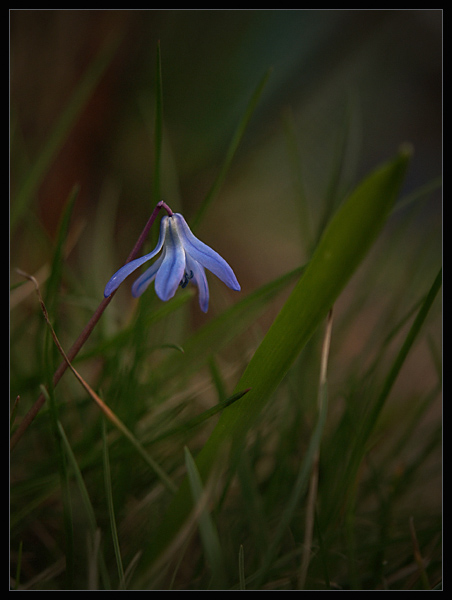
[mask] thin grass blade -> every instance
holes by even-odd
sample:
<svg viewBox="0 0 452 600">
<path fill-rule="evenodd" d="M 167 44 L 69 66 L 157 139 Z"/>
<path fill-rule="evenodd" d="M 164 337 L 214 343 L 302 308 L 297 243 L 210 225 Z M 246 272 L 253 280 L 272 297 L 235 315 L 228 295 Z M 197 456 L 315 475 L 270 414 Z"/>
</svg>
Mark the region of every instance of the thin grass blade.
<svg viewBox="0 0 452 600">
<path fill-rule="evenodd" d="M 107 502 L 113 543 L 119 579 L 120 589 L 125 589 L 125 579 L 123 566 L 116 523 L 115 513 L 113 499 L 111 475 L 110 464 L 106 431 L 106 426 L 105 419 L 103 419 L 102 424 L 103 454 L 104 477 Z"/>
<path fill-rule="evenodd" d="M 271 69 L 269 69 L 259 82 L 251 98 L 246 110 L 230 143 L 222 166 L 211 188 L 190 224 L 191 228 L 194 230 L 199 226 L 207 211 L 222 185 L 225 179 L 239 145 L 247 126 L 256 107 L 271 73 Z"/>
<path fill-rule="evenodd" d="M 442 284 L 442 269 L 440 269 L 427 295 L 424 300 L 402 345 L 394 360 L 375 403 L 374 403 L 364 421 L 359 428 L 348 465 L 347 471 L 341 481 L 341 488 L 345 494 L 347 489 L 351 489 L 352 483 L 354 479 L 369 442 L 370 437 L 376 426 L 379 417 L 384 407 L 390 392 L 413 345 L 440 289 Z M 338 498 L 342 495 L 338 493 Z"/>
<path fill-rule="evenodd" d="M 98 533 L 98 527 L 94 509 L 80 469 L 78 463 L 64 429 L 60 421 L 58 421 L 58 430 L 70 464 L 74 474 L 81 496 L 87 518 L 89 533 L 91 541 L 95 540 Z M 107 571 L 105 565 L 105 560 L 102 552 L 99 549 L 99 554 L 100 572 L 103 577 L 103 582 L 106 589 L 110 589 L 110 583 L 108 579 Z"/>
<path fill-rule="evenodd" d="M 225 581 L 224 565 L 225 563 L 217 530 L 210 514 L 205 506 L 203 506 L 198 517 L 198 522 L 200 534 L 207 561 L 212 571 L 212 581 L 215 588 L 220 590 Z M 205 501 L 205 490 L 195 462 L 189 450 L 185 446 L 185 461 L 190 488 L 194 504 L 197 505 Z"/>
</svg>

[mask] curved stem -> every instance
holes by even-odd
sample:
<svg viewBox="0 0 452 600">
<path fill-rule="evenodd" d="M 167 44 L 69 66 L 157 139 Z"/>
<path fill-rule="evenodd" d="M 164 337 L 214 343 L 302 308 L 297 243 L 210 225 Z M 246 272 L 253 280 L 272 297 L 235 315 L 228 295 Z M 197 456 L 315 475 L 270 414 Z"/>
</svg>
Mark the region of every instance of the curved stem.
<svg viewBox="0 0 452 600">
<path fill-rule="evenodd" d="M 100 318 L 116 292 L 116 290 L 111 295 L 103 299 L 85 327 L 67 353 L 67 357 L 70 362 L 74 359 L 89 337 Z M 41 394 L 25 416 L 12 436 L 10 442 L 11 451 L 16 445 L 45 403 L 45 395 Z M 161 208 L 165 209 L 169 216 L 174 215 L 169 206 L 161 200 L 156 206 L 149 219 L 142 231 L 135 245 L 124 264 L 126 264 L 136 258 Z M 68 367 L 67 362 L 63 361 L 56 370 L 53 377 L 53 386 L 57 385 L 64 373 Z"/>
</svg>

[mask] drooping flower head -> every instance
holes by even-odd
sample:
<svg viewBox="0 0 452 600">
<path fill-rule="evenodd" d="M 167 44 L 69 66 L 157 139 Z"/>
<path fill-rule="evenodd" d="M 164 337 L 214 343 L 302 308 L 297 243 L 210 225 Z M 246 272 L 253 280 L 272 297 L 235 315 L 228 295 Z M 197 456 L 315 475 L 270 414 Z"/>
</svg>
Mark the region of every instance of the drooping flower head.
<svg viewBox="0 0 452 600">
<path fill-rule="evenodd" d="M 162 250 L 161 256 L 134 282 L 132 289 L 132 295 L 137 298 L 143 293 L 151 282 L 155 280 L 155 292 L 162 301 L 166 301 L 173 297 L 179 285 L 184 288 L 191 280 L 197 285 L 199 292 L 199 303 L 202 311 L 207 312 L 209 301 L 209 290 L 205 272 L 205 268 L 212 272 L 230 288 L 237 291 L 241 289 L 234 272 L 226 261 L 215 251 L 195 237 L 182 215 L 173 212 L 170 216 L 165 216 L 161 218 L 159 239 L 156 246 L 152 252 L 125 265 L 114 274 L 105 287 L 104 296 L 107 297 L 113 293 L 124 280 L 128 276 L 142 265 L 152 259 Z"/>
</svg>

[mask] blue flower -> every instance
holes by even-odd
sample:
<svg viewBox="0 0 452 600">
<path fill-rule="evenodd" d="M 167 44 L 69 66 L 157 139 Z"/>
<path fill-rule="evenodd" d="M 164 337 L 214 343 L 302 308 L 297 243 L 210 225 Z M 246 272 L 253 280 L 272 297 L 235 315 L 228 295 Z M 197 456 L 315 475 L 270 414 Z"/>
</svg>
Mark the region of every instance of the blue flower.
<svg viewBox="0 0 452 600">
<path fill-rule="evenodd" d="M 162 301 L 166 301 L 173 297 L 179 285 L 184 288 L 191 280 L 197 285 L 199 292 L 199 303 L 202 311 L 207 312 L 209 300 L 209 290 L 205 272 L 205 268 L 212 272 L 230 288 L 237 291 L 241 289 L 236 277 L 228 263 L 215 251 L 195 237 L 181 214 L 174 213 L 170 216 L 164 216 L 161 220 L 158 243 L 152 252 L 125 265 L 114 274 L 105 287 L 104 296 L 109 297 L 128 276 L 142 265 L 152 259 L 162 250 L 162 254 L 134 283 L 132 287 L 132 295 L 137 298 L 143 293 L 151 282 L 155 279 L 155 290 L 157 295 Z"/>
</svg>

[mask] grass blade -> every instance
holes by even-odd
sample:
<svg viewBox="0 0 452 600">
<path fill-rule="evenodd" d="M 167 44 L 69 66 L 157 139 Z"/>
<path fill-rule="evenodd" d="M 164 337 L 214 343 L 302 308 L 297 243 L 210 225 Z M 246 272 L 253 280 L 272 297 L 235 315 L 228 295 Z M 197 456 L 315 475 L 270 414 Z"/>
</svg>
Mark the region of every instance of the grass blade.
<svg viewBox="0 0 452 600">
<path fill-rule="evenodd" d="M 442 269 L 440 269 L 422 305 L 419 310 L 413 323 L 391 367 L 385 380 L 381 391 L 375 403 L 371 408 L 364 421 L 359 428 L 357 432 L 357 438 L 354 444 L 350 459 L 348 462 L 347 471 L 341 479 L 341 488 L 345 490 L 349 489 L 355 477 L 372 433 L 391 390 L 421 328 L 438 293 L 442 283 Z M 337 508 L 341 503 L 336 503 Z"/>
<path fill-rule="evenodd" d="M 102 423 L 103 445 L 103 456 L 104 474 L 106 495 L 113 543 L 119 578 L 120 589 L 125 589 L 125 578 L 120 549 L 116 523 L 113 499 L 111 476 L 106 429 L 105 419 L 104 418 Z"/>
<path fill-rule="evenodd" d="M 271 73 L 271 68 L 265 74 L 258 84 L 251 98 L 246 110 L 232 139 L 228 148 L 224 162 L 211 188 L 190 224 L 191 228 L 194 230 L 199 226 L 201 221 L 204 217 L 206 212 L 222 185 L 232 162 L 238 147 L 243 136 L 249 121 L 256 107 L 265 86 Z"/>
<path fill-rule="evenodd" d="M 89 539 L 94 546 L 95 540 L 98 539 L 99 533 L 97 522 L 93 506 L 80 469 L 64 429 L 60 421 L 58 421 L 58 430 L 64 447 L 75 477 L 81 496 L 83 504 L 85 509 L 88 522 L 89 534 Z M 110 589 L 110 585 L 105 565 L 104 557 L 101 551 L 99 549 L 99 555 L 100 571 L 103 578 L 105 589 Z"/>
<path fill-rule="evenodd" d="M 141 443 L 116 415 L 94 391 L 75 369 L 69 359 L 61 345 L 50 321 L 47 310 L 41 295 L 38 283 L 33 277 L 22 272 L 19 272 L 24 276 L 33 281 L 41 306 L 42 311 L 52 336 L 54 342 L 68 367 L 73 373 L 82 386 L 114 426 L 125 436 L 160 479 L 165 486 L 172 492 L 176 491 L 175 485 L 163 470 L 152 458 L 146 451 Z"/>
<path fill-rule="evenodd" d="M 311 251 L 313 244 L 313 227 L 311 222 L 312 218 L 309 208 L 305 187 L 301 155 L 296 138 L 294 118 L 292 112 L 287 110 L 283 116 L 283 124 L 287 147 L 287 152 L 292 174 L 296 197 L 300 234 L 300 242 L 305 255 L 310 256 Z"/>
<path fill-rule="evenodd" d="M 220 411 L 231 405 L 234 402 L 241 399 L 249 390 L 244 390 L 233 395 L 219 402 L 215 405 L 192 418 L 186 422 L 167 430 L 148 441 L 145 445 L 150 445 L 174 435 L 185 433 L 198 426 Z"/>
<path fill-rule="evenodd" d="M 243 545 L 240 545 L 239 552 L 239 589 L 241 590 L 245 590 L 246 588 L 245 578 L 244 565 L 244 552 Z"/>
<path fill-rule="evenodd" d="M 315 509 L 317 498 L 317 494 L 319 471 L 319 458 L 320 438 L 313 460 L 313 462 L 306 511 L 304 547 L 298 581 L 298 589 L 304 589 L 310 560 L 315 517 Z M 325 422 L 326 414 L 324 406 L 327 400 L 327 365 L 331 338 L 332 326 L 332 311 L 331 309 L 327 322 L 322 352 L 320 372 L 319 391 L 318 398 L 319 412 Z M 323 432 L 323 424 L 321 430 Z"/>
<path fill-rule="evenodd" d="M 223 412 L 213 432 L 197 458 L 197 466 L 204 481 L 215 465 L 220 452 L 231 446 L 238 447 L 299 353 L 317 328 L 322 323 L 336 299 L 371 246 L 390 213 L 399 192 L 409 161 L 410 153 L 404 150 L 398 156 L 369 175 L 355 190 L 337 212 L 326 230 L 309 264 L 251 360 L 236 386 L 236 390 L 251 389 L 241 402 L 235 403 Z M 150 545 L 146 560 L 152 561 L 172 538 L 186 518 L 190 506 L 188 485 L 184 482 L 175 497 L 155 536 L 156 543 Z"/>
<path fill-rule="evenodd" d="M 19 589 L 20 581 L 20 575 L 22 560 L 22 554 L 23 544 L 22 539 L 19 545 L 16 572 L 16 576 L 14 586 L 14 590 L 18 590 Z"/>
<path fill-rule="evenodd" d="M 199 529 L 206 557 L 212 571 L 212 583 L 216 589 L 221 589 L 225 581 L 224 564 L 224 559 L 219 538 L 218 533 L 212 519 L 205 506 L 203 506 L 199 514 L 198 519 Z M 185 447 L 185 461 L 189 483 L 194 504 L 197 505 L 205 501 L 205 490 L 195 462 L 187 447 Z"/>
<path fill-rule="evenodd" d="M 79 467 L 77 461 L 63 427 L 60 421 L 58 424 L 58 430 L 62 440 L 65 450 L 79 488 L 85 509 L 88 522 L 93 539 L 94 539 L 94 535 L 97 528 L 97 524 L 94 510 Z"/>
<path fill-rule="evenodd" d="M 63 512 L 63 520 L 65 535 L 66 584 L 69 589 L 73 589 L 74 573 L 74 529 L 72 505 L 71 496 L 69 488 L 69 474 L 67 465 L 64 440 L 60 432 L 60 423 L 58 419 L 58 410 L 55 398 L 54 389 L 50 386 L 49 391 L 42 385 L 42 391 L 48 402 L 50 409 L 52 428 L 55 437 L 57 452 L 58 467 L 62 498 Z"/>
<path fill-rule="evenodd" d="M 268 547 L 255 585 L 259 587 L 268 571 L 275 556 L 278 546 L 290 523 L 303 493 L 307 490 L 313 469 L 315 469 L 315 463 L 318 457 L 319 448 L 326 419 L 328 407 L 326 386 L 321 386 L 319 391 L 320 409 L 317 422 L 315 427 L 307 450 L 300 467 L 292 492 L 283 512 L 281 519 L 276 532 L 273 536 L 271 543 Z M 304 581 L 300 580 L 300 586 L 304 585 Z M 306 575 L 302 571 L 300 577 Z"/>
</svg>

